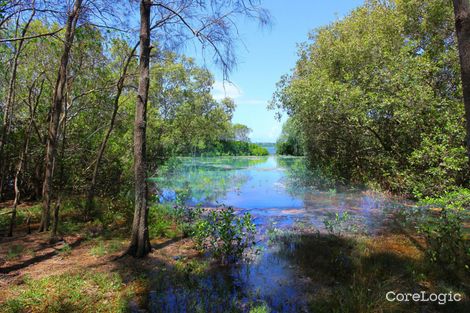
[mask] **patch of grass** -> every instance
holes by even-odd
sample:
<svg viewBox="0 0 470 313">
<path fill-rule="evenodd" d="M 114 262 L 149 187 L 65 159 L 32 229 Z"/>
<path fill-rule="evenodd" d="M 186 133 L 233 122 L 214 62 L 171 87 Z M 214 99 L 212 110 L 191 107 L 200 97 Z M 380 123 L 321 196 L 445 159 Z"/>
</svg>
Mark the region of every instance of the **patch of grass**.
<svg viewBox="0 0 470 313">
<path fill-rule="evenodd" d="M 20 245 L 13 245 L 9 247 L 6 257 L 5 256 L 6 260 L 12 260 L 17 258 L 20 257 L 24 250 L 24 246 Z"/>
<path fill-rule="evenodd" d="M 12 287 L 11 295 L 3 304 L 2 311 L 10 313 L 17 312 L 126 312 L 127 308 L 127 304 L 130 294 L 125 291 L 121 278 L 118 274 L 84 272 L 72 275 L 68 274 L 51 276 L 36 280 L 30 279 L 26 279 L 24 284 Z"/>
<path fill-rule="evenodd" d="M 97 257 L 101 257 L 105 255 L 114 253 L 122 249 L 123 245 L 122 241 L 116 240 L 108 240 L 106 241 L 102 239 L 97 239 L 99 240 L 95 240 L 95 243 L 90 250 L 90 254 Z"/>
<path fill-rule="evenodd" d="M 178 232 L 175 226 L 172 215 L 171 208 L 167 205 L 156 205 L 149 208 L 149 232 L 150 238 L 157 238 L 162 237 L 173 238 L 178 236 Z"/>
<path fill-rule="evenodd" d="M 180 272 L 189 274 L 190 273 L 196 275 L 201 275 L 205 273 L 208 269 L 209 267 L 209 263 L 207 260 L 197 259 L 192 259 L 190 260 L 177 260 L 175 263 L 175 269 Z"/>
<path fill-rule="evenodd" d="M 249 313 L 267 313 L 271 312 L 270 308 L 264 303 L 263 304 L 257 305 L 250 309 Z"/>
<path fill-rule="evenodd" d="M 59 254 L 62 255 L 70 255 L 72 251 L 72 247 L 67 243 L 63 243 L 65 244 L 63 246 L 59 248 Z"/>
<path fill-rule="evenodd" d="M 105 255 L 106 255 L 106 248 L 103 241 L 100 240 L 100 241 L 90 249 L 90 254 L 97 257 L 101 257 Z"/>
</svg>

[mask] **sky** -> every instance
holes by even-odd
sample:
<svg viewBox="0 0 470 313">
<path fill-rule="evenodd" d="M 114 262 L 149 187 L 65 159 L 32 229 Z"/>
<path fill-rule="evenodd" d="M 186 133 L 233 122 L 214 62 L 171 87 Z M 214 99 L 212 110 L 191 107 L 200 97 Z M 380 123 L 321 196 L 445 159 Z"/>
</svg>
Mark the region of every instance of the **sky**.
<svg viewBox="0 0 470 313">
<path fill-rule="evenodd" d="M 262 28 L 255 22 L 242 21 L 237 25 L 241 41 L 236 50 L 238 65 L 230 75 L 229 79 L 233 84 L 223 83 L 221 71 L 206 64 L 213 73 L 216 80 L 213 91 L 213 95 L 217 100 L 226 96 L 233 98 L 237 106 L 232 122 L 246 125 L 253 130 L 250 136 L 252 142 L 275 142 L 281 132 L 282 124 L 286 119 L 285 113 L 280 122 L 275 117 L 275 112 L 266 108 L 282 75 L 289 73 L 295 65 L 297 58 L 297 44 L 307 41 L 308 33 L 318 27 L 326 25 L 346 15 L 353 9 L 362 4 L 364 0 L 290 0 L 263 0 L 263 6 L 270 11 L 272 22 L 270 27 Z"/>
</svg>

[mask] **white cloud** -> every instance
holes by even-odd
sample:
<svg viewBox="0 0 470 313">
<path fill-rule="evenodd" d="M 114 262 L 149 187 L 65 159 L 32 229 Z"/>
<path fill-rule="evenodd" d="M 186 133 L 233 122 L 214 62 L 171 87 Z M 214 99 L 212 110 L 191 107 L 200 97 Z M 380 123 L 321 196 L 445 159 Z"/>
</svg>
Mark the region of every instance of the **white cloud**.
<svg viewBox="0 0 470 313">
<path fill-rule="evenodd" d="M 217 100 L 221 100 L 226 97 L 234 99 L 234 100 L 242 96 L 242 92 L 240 88 L 234 84 L 232 83 L 219 81 L 215 81 L 212 92 L 213 97 Z"/>
<path fill-rule="evenodd" d="M 245 99 L 243 96 L 243 92 L 241 88 L 235 84 L 230 82 L 215 81 L 213 85 L 212 95 L 215 100 L 219 101 L 227 97 L 233 99 L 237 105 L 262 105 L 266 106 L 268 102 L 267 100 L 259 99 L 253 99 L 249 98 Z"/>
</svg>

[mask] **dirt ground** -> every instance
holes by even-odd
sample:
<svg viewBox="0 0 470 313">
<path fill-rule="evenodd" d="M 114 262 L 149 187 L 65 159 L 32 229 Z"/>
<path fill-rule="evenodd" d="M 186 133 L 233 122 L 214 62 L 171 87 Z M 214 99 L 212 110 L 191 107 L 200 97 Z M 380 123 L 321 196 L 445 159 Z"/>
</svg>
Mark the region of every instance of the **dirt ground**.
<svg viewBox="0 0 470 313">
<path fill-rule="evenodd" d="M 157 239 L 152 241 L 153 252 L 144 259 L 136 259 L 123 255 L 128 242 L 124 241 L 121 250 L 101 256 L 94 256 L 90 251 L 97 244 L 91 240 L 86 240 L 82 235 L 67 236 L 55 244 L 49 244 L 49 233 L 32 233 L 9 238 L 0 238 L 0 303 L 7 298 L 9 290 L 8 286 L 22 284 L 25 278 L 38 279 L 52 275 L 80 273 L 84 271 L 103 272 L 110 273 L 117 272 L 122 276 L 125 283 L 134 279 L 138 273 L 144 273 L 156 267 L 173 266 L 175 262 L 175 256 L 189 258 L 195 257 L 199 254 L 193 247 L 192 240 L 179 238 L 171 239 Z M 22 251 L 17 256 L 11 259 L 7 257 L 9 250 L 13 246 L 22 246 Z"/>
</svg>

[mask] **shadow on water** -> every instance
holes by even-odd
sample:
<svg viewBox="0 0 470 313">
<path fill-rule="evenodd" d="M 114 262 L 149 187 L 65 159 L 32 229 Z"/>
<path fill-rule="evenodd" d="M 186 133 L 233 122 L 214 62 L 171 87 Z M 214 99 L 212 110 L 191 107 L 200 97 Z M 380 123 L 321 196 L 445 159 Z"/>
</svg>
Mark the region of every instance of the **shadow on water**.
<svg viewBox="0 0 470 313">
<path fill-rule="evenodd" d="M 155 180 L 161 189 L 160 201 L 173 200 L 179 189 L 190 189 L 192 197 L 187 204 L 201 203 L 209 207 L 221 203 L 233 206 L 240 212 L 251 212 L 259 232 L 261 252 L 250 261 L 227 267 L 214 266 L 203 259 L 181 260 L 180 266 L 167 266 L 162 270 L 155 270 L 151 276 L 149 307 L 151 312 L 248 312 L 257 307 L 269 308 L 270 312 L 468 312 L 453 304 L 437 307 L 432 304 L 404 304 L 386 301 L 385 294 L 391 290 L 412 291 L 425 290 L 432 287 L 417 284 L 420 262 L 415 255 L 393 251 L 396 241 L 391 248 L 373 246 L 387 243 L 374 242 L 361 235 L 387 233 L 389 217 L 393 212 L 407 203 L 372 192 L 356 191 L 318 190 L 305 183 L 305 164 L 303 158 L 286 158 L 270 156 L 261 158 L 243 157 L 211 158 L 183 158 L 165 167 Z M 361 236 L 337 236 L 325 234 L 323 222 L 329 215 L 347 211 Z"/>
<path fill-rule="evenodd" d="M 388 291 L 404 292 L 435 291 L 431 286 L 419 285 L 416 270 L 422 266 L 421 261 L 412 255 L 400 254 L 385 245 L 379 249 L 371 249 L 377 243 L 354 237 L 340 237 L 317 232 L 311 233 L 283 232 L 272 237 L 265 246 L 265 250 L 252 261 L 228 267 L 220 267 L 208 264 L 201 260 L 189 260 L 186 267 L 168 267 L 152 274 L 149 298 L 150 312 L 248 312 L 257 307 L 269 308 L 267 312 L 469 312 L 469 302 L 448 303 L 444 306 L 428 302 L 388 302 L 385 296 Z"/>
</svg>

